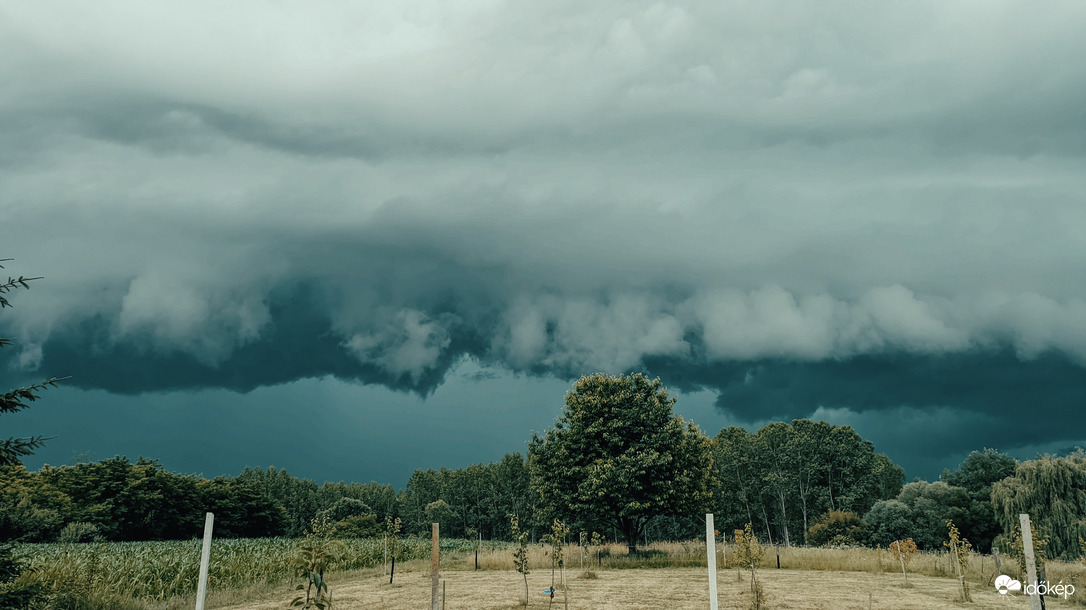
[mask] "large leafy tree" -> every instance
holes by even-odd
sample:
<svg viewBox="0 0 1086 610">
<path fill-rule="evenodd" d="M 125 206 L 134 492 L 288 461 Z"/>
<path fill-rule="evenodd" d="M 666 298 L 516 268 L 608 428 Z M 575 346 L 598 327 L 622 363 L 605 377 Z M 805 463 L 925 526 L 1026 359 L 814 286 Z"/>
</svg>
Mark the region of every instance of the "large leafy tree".
<svg viewBox="0 0 1086 610">
<path fill-rule="evenodd" d="M 964 536 L 973 543 L 974 548 L 984 550 L 989 549 L 994 539 L 1001 531 L 991 499 L 991 492 L 993 484 L 1016 473 L 1017 460 L 996 450 L 987 448 L 982 451 L 972 451 L 955 470 L 944 470 L 940 478 L 949 485 L 964 488 L 970 497 L 969 520 L 958 524 Z"/>
<path fill-rule="evenodd" d="M 871 543 L 886 545 L 894 540 L 912 537 L 920 549 L 941 549 L 947 535 L 946 524 L 947 520 L 967 525 L 974 532 L 974 524 L 970 511 L 970 500 L 968 492 L 964 489 L 941 481 L 933 483 L 918 480 L 905 485 L 895 500 L 885 500 L 877 502 L 867 512 L 865 520 L 872 529 Z"/>
<path fill-rule="evenodd" d="M 542 436 L 534 433 L 529 443 L 529 469 L 532 488 L 538 493 L 542 507 L 569 522 L 611 522 L 623 535 L 631 552 L 635 552 L 637 540 L 651 517 L 668 514 L 692 514 L 708 508 L 713 487 L 711 442 L 697 427 L 672 413 L 675 399 L 669 396 L 659 379 L 650 380 L 643 375 L 615 376 L 600 374 L 582 377 L 566 395 L 565 408 L 554 427 Z"/>
<path fill-rule="evenodd" d="M 20 411 L 28 407 L 30 402 L 37 400 L 40 391 L 55 385 L 63 379 L 52 378 L 41 383 L 16 389 L 0 395 L 0 413 L 11 413 Z M 18 464 L 21 458 L 31 454 L 45 442 L 44 436 L 17 438 L 12 437 L 0 441 L 0 466 L 8 466 Z M 16 278 L 10 278 L 0 285 L 0 309 L 12 306 L 5 295 L 17 289 L 29 289 L 29 282 L 39 279 L 20 276 Z M 0 347 L 11 345 L 12 339 L 0 338 Z M 12 259 L 0 259 L 2 263 Z"/>
</svg>

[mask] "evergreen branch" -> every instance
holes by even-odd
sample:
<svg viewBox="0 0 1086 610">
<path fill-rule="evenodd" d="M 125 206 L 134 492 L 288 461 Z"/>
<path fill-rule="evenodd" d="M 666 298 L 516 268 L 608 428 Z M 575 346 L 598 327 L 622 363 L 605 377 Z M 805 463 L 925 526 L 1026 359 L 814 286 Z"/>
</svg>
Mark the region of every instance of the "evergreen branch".
<svg viewBox="0 0 1086 610">
<path fill-rule="evenodd" d="M 61 382 L 71 378 L 70 377 L 52 378 L 31 386 L 16 389 L 0 395 L 0 413 L 16 412 L 29 407 L 28 403 L 39 399 L 38 392 L 50 388 L 55 388 Z"/>
<path fill-rule="evenodd" d="M 2 295 L 7 293 L 18 288 L 30 289 L 29 282 L 41 279 L 44 277 L 26 277 L 21 275 L 17 278 L 13 278 L 9 276 L 8 281 L 0 284 L 0 309 L 7 307 L 13 307 L 9 301 Z M 12 259 L 0 259 L 2 261 Z M 1 264 L 0 268 L 3 268 Z"/>
<path fill-rule="evenodd" d="M 38 437 L 14 438 L 9 438 L 0 442 L 0 467 L 4 467 L 16 465 L 20 463 L 19 457 L 31 455 L 37 449 L 43 446 L 45 441 L 55 437 L 50 437 L 36 436 Z"/>
</svg>

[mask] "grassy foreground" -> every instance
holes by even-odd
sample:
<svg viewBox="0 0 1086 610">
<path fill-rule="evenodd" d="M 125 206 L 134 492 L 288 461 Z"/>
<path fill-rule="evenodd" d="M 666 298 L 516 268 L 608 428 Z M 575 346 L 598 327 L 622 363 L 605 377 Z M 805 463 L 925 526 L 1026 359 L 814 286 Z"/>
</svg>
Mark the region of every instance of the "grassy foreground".
<svg viewBox="0 0 1086 610">
<path fill-rule="evenodd" d="M 908 564 L 908 585 L 904 582 L 899 565 L 883 551 L 864 549 L 779 548 L 781 570 L 777 570 L 777 549 L 768 546 L 757 574 L 768 596 L 766 608 L 948 608 L 956 605 L 957 575 L 947 554 L 921 553 Z M 48 606 L 60 609 L 172 610 L 193 607 L 200 542 L 183 542 L 23 545 L 20 550 L 34 568 L 33 577 L 66 593 Z M 625 545 L 605 545 L 601 550 L 566 547 L 566 575 L 571 608 L 655 608 L 708 607 L 704 542 L 654 543 L 636 557 L 627 556 Z M 288 561 L 299 541 L 288 539 L 216 540 L 212 553 L 209 607 L 237 610 L 283 608 L 292 597 L 293 580 Z M 428 539 L 406 540 L 404 561 L 398 562 L 394 584 L 389 586 L 382 539 L 348 540 L 346 552 L 336 571 L 326 575 L 340 608 L 416 608 L 428 605 L 430 588 Z M 446 581 L 448 608 L 509 608 L 523 603 L 523 578 L 513 570 L 512 554 L 507 544 L 485 545 L 479 556 L 477 573 L 470 541 L 442 540 L 442 578 Z M 972 555 L 965 578 L 975 601 L 964 608 L 1018 607 L 1026 601 L 1020 594 L 1002 599 L 990 583 L 999 572 L 1018 577 L 1015 565 L 1003 565 L 998 573 L 992 556 Z M 728 547 L 717 549 L 721 608 L 746 608 L 749 603 L 749 574 L 733 566 Z M 1048 607 L 1086 607 L 1086 564 L 1048 563 L 1048 581 L 1075 584 L 1074 599 L 1050 603 Z M 529 592 L 535 607 L 548 601 L 542 591 L 551 584 L 551 559 L 546 546 L 530 546 Z M 593 570 L 595 578 L 582 577 L 585 569 Z"/>
</svg>

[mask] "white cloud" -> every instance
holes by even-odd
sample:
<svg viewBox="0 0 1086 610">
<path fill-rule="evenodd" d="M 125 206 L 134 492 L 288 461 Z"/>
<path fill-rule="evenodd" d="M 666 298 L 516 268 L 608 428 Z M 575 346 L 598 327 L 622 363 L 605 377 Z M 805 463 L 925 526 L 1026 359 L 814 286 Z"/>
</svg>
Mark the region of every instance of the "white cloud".
<svg viewBox="0 0 1086 610">
<path fill-rule="evenodd" d="M 1064 1 L 1042 11 L 1015 1 L 964 9 L 935 1 L 886 10 L 858 2 L 834 12 L 766 3 L 442 3 L 416 1 L 392 4 L 128 4 L 24 3 L 3 8 L 0 118 L 14 127 L 0 134 L 0 208 L 8 228 L 3 255 L 48 278 L 47 289 L 14 318 L 20 341 L 40 345 L 66 323 L 101 316 L 112 323 L 113 338 L 218 363 L 268 331 L 271 292 L 317 283 L 333 330 L 359 360 L 414 379 L 437 366 L 458 331 L 441 315 L 454 316 L 513 367 L 630 368 L 649 355 L 688 356 L 688 335 L 699 335 L 712 359 L 820 359 L 896 350 L 929 354 L 1011 346 L 1024 359 L 1053 349 L 1086 360 L 1086 289 L 1068 280 L 1086 273 L 1083 146 L 1074 136 L 1086 95 L 1086 64 L 1064 61 L 1086 51 L 1080 32 L 1085 5 Z"/>
<path fill-rule="evenodd" d="M 414 310 L 402 310 L 387 325 L 374 331 L 354 334 L 345 343 L 345 347 L 361 362 L 374 364 L 397 377 L 406 374 L 417 382 L 426 371 L 435 367 L 442 353 L 449 345 L 451 340 L 448 331 L 435 321 L 429 319 L 421 312 Z"/>
</svg>

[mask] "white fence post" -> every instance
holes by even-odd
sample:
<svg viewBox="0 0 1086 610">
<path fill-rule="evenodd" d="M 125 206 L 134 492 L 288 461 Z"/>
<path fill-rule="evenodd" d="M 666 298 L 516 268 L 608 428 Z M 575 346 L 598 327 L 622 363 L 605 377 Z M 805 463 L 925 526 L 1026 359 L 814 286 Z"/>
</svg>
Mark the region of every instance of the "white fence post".
<svg viewBox="0 0 1086 610">
<path fill-rule="evenodd" d="M 210 551 L 214 516 L 212 512 L 207 512 L 206 516 L 200 566 L 198 586 L 195 610 L 204 610 L 207 591 L 207 584 L 209 567 Z"/>
<path fill-rule="evenodd" d="M 1045 606 L 1042 598 L 1038 591 L 1036 590 L 1039 584 L 1033 545 L 1030 519 L 1028 514 L 1020 514 L 1020 525 L 1027 572 L 1027 581 L 1026 586 L 1033 585 L 1035 591 L 1031 594 L 1028 594 L 1031 608 L 1031 610 L 1042 610 Z"/>
<path fill-rule="evenodd" d="M 432 592 L 431 603 L 431 610 L 440 610 L 439 597 L 439 523 L 432 523 L 432 551 L 431 580 Z"/>
<path fill-rule="evenodd" d="M 716 564 L 715 536 L 714 517 L 712 513 L 706 513 L 706 538 L 710 604 L 710 610 L 718 610 L 718 602 Z"/>
</svg>

